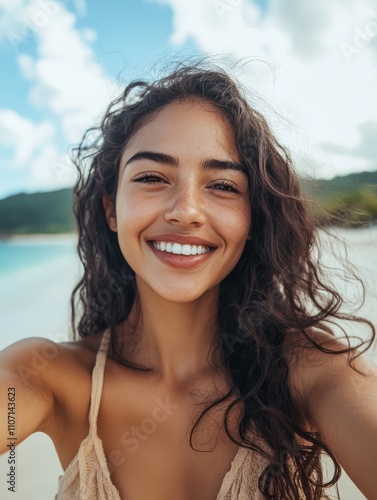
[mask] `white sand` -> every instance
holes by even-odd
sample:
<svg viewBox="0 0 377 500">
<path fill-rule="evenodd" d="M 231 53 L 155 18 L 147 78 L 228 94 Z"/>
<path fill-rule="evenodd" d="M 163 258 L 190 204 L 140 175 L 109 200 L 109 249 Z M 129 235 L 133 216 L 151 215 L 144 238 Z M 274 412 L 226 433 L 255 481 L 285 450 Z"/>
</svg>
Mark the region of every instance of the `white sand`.
<svg viewBox="0 0 377 500">
<path fill-rule="evenodd" d="M 21 243 L 25 243 L 29 244 L 34 242 L 38 243 L 49 242 L 47 243 L 54 242 L 63 242 L 75 240 L 77 239 L 77 234 L 73 232 L 72 233 L 50 234 L 36 234 L 38 233 L 32 234 L 27 234 L 11 235 L 5 239 L 5 241 Z"/>
</svg>

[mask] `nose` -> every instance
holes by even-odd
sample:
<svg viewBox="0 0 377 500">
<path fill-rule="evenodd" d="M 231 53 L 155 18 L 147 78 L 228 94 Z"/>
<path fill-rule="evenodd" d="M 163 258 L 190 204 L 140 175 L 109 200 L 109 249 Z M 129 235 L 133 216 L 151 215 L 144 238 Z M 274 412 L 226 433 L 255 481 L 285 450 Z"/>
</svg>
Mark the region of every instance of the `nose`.
<svg viewBox="0 0 377 500">
<path fill-rule="evenodd" d="M 176 188 L 169 204 L 164 213 L 164 219 L 168 222 L 176 222 L 183 226 L 187 226 L 193 224 L 200 225 L 205 222 L 204 205 L 200 195 L 199 190 L 194 184 L 194 182 L 186 182 L 185 185 Z"/>
</svg>

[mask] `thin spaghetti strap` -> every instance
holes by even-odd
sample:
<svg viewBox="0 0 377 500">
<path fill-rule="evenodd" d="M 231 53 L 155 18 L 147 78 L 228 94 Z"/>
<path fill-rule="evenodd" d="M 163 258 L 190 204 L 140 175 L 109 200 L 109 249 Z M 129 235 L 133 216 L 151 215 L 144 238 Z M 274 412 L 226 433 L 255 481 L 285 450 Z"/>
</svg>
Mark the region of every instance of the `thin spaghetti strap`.
<svg viewBox="0 0 377 500">
<path fill-rule="evenodd" d="M 107 328 L 103 334 L 100 346 L 96 356 L 96 362 L 92 374 L 91 400 L 90 404 L 89 423 L 89 434 L 92 436 L 97 436 L 97 420 L 103 385 L 104 374 L 110 338 L 111 332 L 110 328 Z"/>
</svg>

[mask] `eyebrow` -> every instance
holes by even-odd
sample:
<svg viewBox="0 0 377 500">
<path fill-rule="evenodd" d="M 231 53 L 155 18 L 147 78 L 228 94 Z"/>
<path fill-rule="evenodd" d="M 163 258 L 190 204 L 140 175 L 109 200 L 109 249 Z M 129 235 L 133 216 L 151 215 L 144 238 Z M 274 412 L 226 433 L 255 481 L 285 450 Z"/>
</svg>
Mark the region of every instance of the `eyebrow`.
<svg viewBox="0 0 377 500">
<path fill-rule="evenodd" d="M 158 163 L 174 167 L 178 167 L 179 163 L 179 159 L 167 154 L 162 153 L 158 152 L 148 151 L 140 151 L 132 156 L 125 164 L 124 168 L 131 163 L 143 159 L 149 160 Z M 203 170 L 230 170 L 240 172 L 246 176 L 247 175 L 243 166 L 235 162 L 231 161 L 227 161 L 215 159 L 207 159 L 200 163 Z"/>
</svg>

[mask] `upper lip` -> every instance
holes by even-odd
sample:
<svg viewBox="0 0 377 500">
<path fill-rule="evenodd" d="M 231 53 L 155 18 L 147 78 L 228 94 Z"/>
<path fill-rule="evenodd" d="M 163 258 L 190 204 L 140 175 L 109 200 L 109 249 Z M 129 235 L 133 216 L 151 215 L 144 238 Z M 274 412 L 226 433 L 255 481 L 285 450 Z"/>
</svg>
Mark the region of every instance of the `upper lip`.
<svg viewBox="0 0 377 500">
<path fill-rule="evenodd" d="M 149 238 L 148 241 L 160 241 L 177 243 L 182 244 L 195 245 L 199 245 L 209 247 L 216 248 L 216 245 L 202 238 L 192 236 L 188 235 L 169 233 L 163 234 Z"/>
</svg>

